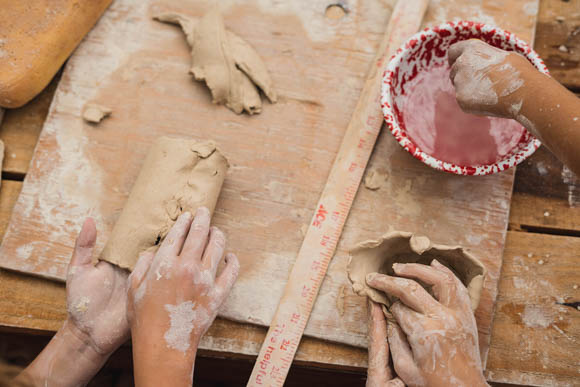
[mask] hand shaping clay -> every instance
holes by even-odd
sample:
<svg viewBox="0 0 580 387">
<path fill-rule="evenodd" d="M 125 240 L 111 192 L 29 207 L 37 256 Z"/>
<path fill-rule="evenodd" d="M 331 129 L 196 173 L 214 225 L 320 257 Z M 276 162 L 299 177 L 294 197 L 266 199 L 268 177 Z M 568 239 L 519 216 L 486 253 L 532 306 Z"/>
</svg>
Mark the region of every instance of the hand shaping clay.
<svg viewBox="0 0 580 387">
<path fill-rule="evenodd" d="M 192 61 L 190 72 L 196 80 L 205 82 L 210 89 L 214 104 L 224 104 L 238 115 L 244 111 L 250 114 L 260 113 L 262 105 L 258 89 L 259 87 L 272 103 L 276 102 L 277 97 L 272 85 L 272 81 L 266 67 L 254 49 L 240 37 L 225 28 L 222 17 L 218 9 L 215 7 L 197 22 L 184 15 L 173 13 L 165 13 L 154 16 L 154 20 L 180 25 L 186 36 L 188 43 L 191 47 Z"/>
<path fill-rule="evenodd" d="M 213 142 L 199 142 L 188 139 L 161 137 L 154 144 L 148 154 L 123 210 L 99 259 L 114 263 L 121 267 L 132 270 L 140 253 L 160 243 L 164 238 L 178 217 L 182 212 L 189 211 L 193 214 L 198 207 L 205 206 L 213 213 L 229 164 Z"/>
<path fill-rule="evenodd" d="M 467 288 L 471 301 L 473 311 L 478 307 L 486 270 L 481 262 L 458 246 L 449 246 L 432 244 L 428 238 L 423 236 L 416 236 L 411 233 L 394 231 L 385 235 L 378 240 L 365 241 L 359 244 L 351 253 L 347 268 L 348 277 L 352 284 L 354 292 L 362 296 L 369 296 L 373 301 L 384 304 L 387 308 L 395 301 L 391 296 L 370 287 L 366 283 L 367 274 L 376 272 L 393 276 L 395 275 L 392 267 L 393 263 L 417 263 L 429 265 L 435 259 L 452 270 Z M 429 291 L 429 287 L 422 284 Z"/>
</svg>

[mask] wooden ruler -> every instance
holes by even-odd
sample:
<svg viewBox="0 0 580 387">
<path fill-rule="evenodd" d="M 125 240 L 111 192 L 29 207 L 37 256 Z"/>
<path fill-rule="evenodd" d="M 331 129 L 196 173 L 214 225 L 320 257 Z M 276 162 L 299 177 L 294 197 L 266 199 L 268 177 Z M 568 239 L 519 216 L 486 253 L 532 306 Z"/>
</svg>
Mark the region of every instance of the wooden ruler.
<svg viewBox="0 0 580 387">
<path fill-rule="evenodd" d="M 419 29 L 429 0 L 399 0 L 396 5 L 356 107 L 341 144 L 340 148 L 291 272 L 282 297 L 272 321 L 248 382 L 247 386 L 283 386 L 329 264 L 333 256 L 353 201 L 383 122 L 383 117 L 380 105 L 380 97 L 383 71 L 385 63 L 405 41 L 411 35 Z"/>
</svg>

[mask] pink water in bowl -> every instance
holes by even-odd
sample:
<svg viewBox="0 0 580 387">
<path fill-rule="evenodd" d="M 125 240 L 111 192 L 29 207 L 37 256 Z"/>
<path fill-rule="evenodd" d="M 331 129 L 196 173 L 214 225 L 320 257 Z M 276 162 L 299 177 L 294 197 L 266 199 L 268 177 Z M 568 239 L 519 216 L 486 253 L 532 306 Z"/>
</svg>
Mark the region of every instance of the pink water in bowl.
<svg viewBox="0 0 580 387">
<path fill-rule="evenodd" d="M 388 128 L 399 144 L 416 158 L 435 169 L 462 175 L 485 175 L 500 172 L 516 165 L 531 155 L 541 143 L 514 120 L 484 117 L 463 113 L 455 100 L 455 92 L 450 80 L 447 53 L 452 43 L 469 39 L 479 39 L 496 47 L 509 51 L 514 51 L 524 56 L 541 72 L 548 74 L 546 66 L 536 53 L 524 42 L 512 34 L 497 27 L 469 21 L 459 21 L 428 28 L 411 37 L 393 57 L 387 66 L 383 79 L 381 105 Z"/>
<path fill-rule="evenodd" d="M 464 113 L 456 101 L 454 88 L 449 77 L 449 66 L 445 64 L 440 64 L 421 72 L 413 79 L 405 84 L 405 92 L 395 100 L 401 110 L 406 132 L 410 139 L 425 152 L 442 161 L 467 166 L 472 166 L 492 164 L 506 156 L 519 142 L 525 132 L 524 128 L 514 120 L 491 117 L 487 117 Z"/>
</svg>

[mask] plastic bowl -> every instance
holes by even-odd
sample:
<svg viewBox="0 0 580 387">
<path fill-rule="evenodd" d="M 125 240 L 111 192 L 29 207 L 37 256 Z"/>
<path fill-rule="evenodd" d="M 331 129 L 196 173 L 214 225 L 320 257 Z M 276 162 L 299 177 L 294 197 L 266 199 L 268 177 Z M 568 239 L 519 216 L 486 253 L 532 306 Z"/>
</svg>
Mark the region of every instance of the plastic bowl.
<svg viewBox="0 0 580 387">
<path fill-rule="evenodd" d="M 397 98 L 401 93 L 404 84 L 429 67 L 447 62 L 447 52 L 451 44 L 468 39 L 479 39 L 493 46 L 509 51 L 513 51 L 523 55 L 541 72 L 548 75 L 547 68 L 536 52 L 526 43 L 509 32 L 493 26 L 475 22 L 461 21 L 447 23 L 439 26 L 427 28 L 411 37 L 395 54 L 388 65 L 383 76 L 381 103 L 385 120 L 391 132 L 401 146 L 415 157 L 431 167 L 439 170 L 461 175 L 486 175 L 500 172 L 518 164 L 534 153 L 542 143 L 526 131 L 516 146 L 501 159 L 492 164 L 473 166 L 462 166 L 440 160 L 422 151 L 407 135 L 405 125 L 401 118 L 400 109 L 396 102 Z"/>
</svg>

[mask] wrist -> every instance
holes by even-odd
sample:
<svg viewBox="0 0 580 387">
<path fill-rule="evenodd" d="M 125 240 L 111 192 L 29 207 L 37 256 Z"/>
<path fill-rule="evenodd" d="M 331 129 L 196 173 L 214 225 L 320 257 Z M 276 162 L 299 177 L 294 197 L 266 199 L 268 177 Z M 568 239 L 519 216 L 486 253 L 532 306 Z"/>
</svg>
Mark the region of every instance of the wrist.
<svg viewBox="0 0 580 387">
<path fill-rule="evenodd" d="M 177 349 L 168 345 L 163 333 L 159 334 L 155 334 L 155 329 L 146 330 L 142 329 L 137 330 L 132 328 L 132 346 L 134 369 L 134 374 L 136 385 L 143 386 L 156 386 L 165 384 L 169 381 L 176 386 L 191 385 L 194 365 L 199 341 L 197 337 L 192 336 L 185 350 Z"/>
<path fill-rule="evenodd" d="M 108 354 L 100 353 L 89 340 L 87 335 L 81 332 L 71 321 L 67 320 L 39 355 L 23 372 L 22 377 L 32 381 L 34 385 L 45 385 L 76 386 L 86 384 L 98 371 L 108 358 Z"/>
<path fill-rule="evenodd" d="M 102 365 L 108 358 L 111 354 L 100 349 L 88 335 L 77 327 L 74 323 L 67 319 L 61 328 L 57 333 L 57 335 L 65 349 L 72 355 L 75 356 L 75 361 L 79 360 Z"/>
</svg>

